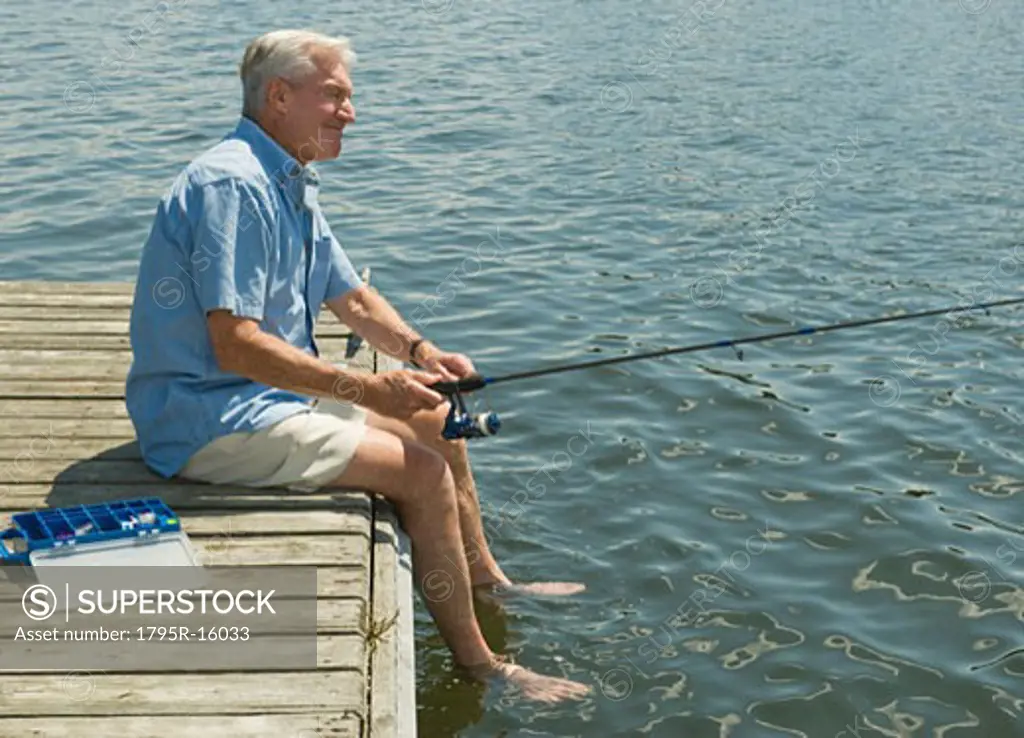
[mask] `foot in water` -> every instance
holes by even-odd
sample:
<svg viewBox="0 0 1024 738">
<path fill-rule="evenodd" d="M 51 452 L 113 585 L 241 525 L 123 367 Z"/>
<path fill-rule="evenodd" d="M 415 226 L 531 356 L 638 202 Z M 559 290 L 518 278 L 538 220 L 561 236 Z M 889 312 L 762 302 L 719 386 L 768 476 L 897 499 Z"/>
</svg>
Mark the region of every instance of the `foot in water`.
<svg viewBox="0 0 1024 738">
<path fill-rule="evenodd" d="M 508 662 L 501 658 L 496 658 L 492 664 L 481 667 L 476 667 L 469 669 L 476 679 L 489 683 L 503 683 L 508 685 L 525 699 L 552 704 L 570 700 L 581 700 L 593 691 L 589 686 L 563 678 L 547 676 L 539 674 L 519 665 Z"/>
<path fill-rule="evenodd" d="M 586 587 L 582 583 L 564 582 L 545 582 L 519 583 L 505 582 L 482 585 L 478 587 L 479 591 L 486 596 L 501 598 L 508 596 L 570 596 L 584 591 Z"/>
</svg>

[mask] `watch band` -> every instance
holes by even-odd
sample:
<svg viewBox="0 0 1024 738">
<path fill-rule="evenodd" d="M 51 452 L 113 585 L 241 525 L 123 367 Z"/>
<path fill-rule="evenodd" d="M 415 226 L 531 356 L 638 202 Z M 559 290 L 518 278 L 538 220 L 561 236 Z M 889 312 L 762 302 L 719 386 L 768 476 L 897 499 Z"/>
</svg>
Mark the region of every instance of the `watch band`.
<svg viewBox="0 0 1024 738">
<path fill-rule="evenodd" d="M 428 339 L 421 338 L 417 338 L 410 343 L 409 356 L 410 363 L 419 368 L 419 365 L 416 360 L 416 351 L 421 344 L 426 342 Z"/>
</svg>

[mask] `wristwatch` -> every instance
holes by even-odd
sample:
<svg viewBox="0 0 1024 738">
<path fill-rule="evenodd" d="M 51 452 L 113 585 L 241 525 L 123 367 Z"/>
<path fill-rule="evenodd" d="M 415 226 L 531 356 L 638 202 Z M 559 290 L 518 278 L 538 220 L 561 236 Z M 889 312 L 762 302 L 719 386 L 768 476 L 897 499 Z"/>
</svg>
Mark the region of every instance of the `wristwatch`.
<svg viewBox="0 0 1024 738">
<path fill-rule="evenodd" d="M 417 338 L 410 343 L 409 356 L 410 363 L 415 367 L 420 368 L 420 366 L 416 360 L 416 352 L 421 344 L 427 342 L 427 339 L 423 338 Z"/>
</svg>

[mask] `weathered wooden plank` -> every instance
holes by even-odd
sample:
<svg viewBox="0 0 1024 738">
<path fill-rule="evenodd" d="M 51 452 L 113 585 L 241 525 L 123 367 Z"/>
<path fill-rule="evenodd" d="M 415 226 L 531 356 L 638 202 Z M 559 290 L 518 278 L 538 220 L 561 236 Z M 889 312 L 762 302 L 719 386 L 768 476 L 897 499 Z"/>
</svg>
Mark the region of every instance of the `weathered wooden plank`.
<svg viewBox="0 0 1024 738">
<path fill-rule="evenodd" d="M 0 321 L 28 322 L 56 324 L 45 328 L 45 333 L 62 332 L 59 324 L 71 322 L 127 322 L 131 315 L 130 304 L 116 305 L 103 303 L 84 306 L 78 305 L 65 305 L 57 306 L 33 304 L 21 305 L 5 304 L 0 295 Z M 329 326 L 333 329 L 338 329 L 345 334 L 351 333 L 351 329 L 338 321 L 329 311 L 321 310 L 318 328 Z"/>
<path fill-rule="evenodd" d="M 0 320 L 72 321 L 79 320 L 127 320 L 130 314 L 130 302 L 123 304 L 111 304 L 104 295 L 102 304 L 76 304 L 72 301 L 58 306 L 43 304 L 24 304 L 14 305 L 0 301 Z"/>
<path fill-rule="evenodd" d="M 0 348 L 15 350 L 56 349 L 65 349 L 83 351 L 109 351 L 113 350 L 130 351 L 130 342 L 128 335 L 61 335 L 32 333 L 30 334 L 0 334 Z M 318 332 L 317 343 L 322 353 L 343 356 L 347 337 L 340 334 L 336 336 L 322 336 Z"/>
<path fill-rule="evenodd" d="M 343 627 L 347 627 L 351 632 L 331 635 L 320 634 L 316 635 L 317 668 L 330 670 L 345 669 L 360 672 L 365 671 L 366 655 L 366 638 L 346 622 Z M 138 661 L 129 650 L 131 646 L 122 645 L 121 649 L 113 646 L 106 655 L 109 660 L 97 665 L 96 671 L 116 672 L 137 671 Z M 69 646 L 61 641 L 39 641 L 32 644 L 32 658 L 39 664 L 67 662 Z M 268 644 L 266 635 L 253 634 L 248 644 L 254 649 L 272 648 L 283 652 L 282 656 L 287 658 L 287 649 L 306 644 L 290 644 L 292 639 L 308 639 L 309 635 L 279 636 Z M 143 627 L 143 633 L 149 633 L 147 620 L 117 617 L 113 622 L 109 618 L 103 626 L 112 629 L 132 631 L 133 637 L 136 628 Z M 194 630 L 200 627 L 217 627 L 216 618 L 204 620 L 197 618 L 188 620 L 187 627 Z M 73 629 L 84 630 L 101 627 L 93 622 L 83 619 L 74 624 Z M 33 668 L 30 672 L 68 674 L 68 668 Z M 2 635 L 5 641 L 14 637 L 13 629 L 7 627 Z M 2 670 L 7 673 L 19 672 L 28 673 L 23 669 L 7 667 Z M 162 673 L 178 671 L 172 668 L 153 670 Z M 189 649 L 202 648 L 190 641 Z M 65 630 L 65 626 L 57 625 L 58 632 Z M 3 725 L 0 720 L 0 732 Z"/>
<path fill-rule="evenodd" d="M 365 638 L 366 632 L 366 611 L 367 604 L 364 597 L 358 598 L 318 598 L 316 603 L 317 613 L 317 633 L 327 635 L 355 634 Z M 368 558 L 362 566 L 365 570 L 369 570 Z"/>
<path fill-rule="evenodd" d="M 379 738 L 398 738 L 398 701 L 397 694 L 398 678 L 397 663 L 398 645 L 397 612 L 398 608 L 395 584 L 395 568 L 397 564 L 397 550 L 393 544 L 393 531 L 382 507 L 374 505 L 373 587 L 370 608 L 374 622 L 391 624 L 375 641 L 370 652 L 370 672 L 373 678 L 373 689 L 369 696 L 368 722 L 369 734 Z"/>
<path fill-rule="evenodd" d="M 0 363 L 11 365 L 33 365 L 63 363 L 67 364 L 86 363 L 101 365 L 115 364 L 127 366 L 131 362 L 132 354 L 131 349 L 86 350 L 76 349 L 26 348 L 8 348 L 0 344 Z"/>
<path fill-rule="evenodd" d="M 314 714 L 215 715 L 203 716 L 180 715 L 164 716 L 143 715 L 133 716 L 92 717 L 86 716 L 5 718 L 0 720 L 0 735 L 24 738 L 80 738 L 84 736 L 128 736 L 132 738 L 167 738 L 171 736 L 202 736 L 206 738 L 266 738 L 271 735 L 285 738 L 362 738 L 362 724 L 357 714 L 334 711 Z M 68 702 L 72 698 L 60 691 L 59 696 Z"/>
<path fill-rule="evenodd" d="M 348 565 L 344 566 L 321 566 L 316 568 L 317 580 L 317 597 L 326 602 L 333 600 L 340 602 L 344 600 L 363 601 L 368 600 L 370 589 L 370 571 L 368 566 Z M 363 615 L 358 611 L 360 606 L 356 604 L 351 606 L 350 610 L 335 614 L 335 619 L 350 620 L 354 623 L 360 622 Z M 285 566 L 291 562 L 277 562 Z M 4 668 L 0 663 L 0 671 Z M 348 607 L 338 605 L 335 607 Z"/>
<path fill-rule="evenodd" d="M 42 432 L 20 434 L 15 437 L 7 437 L 0 433 L 0 468 L 4 461 L 15 461 L 23 466 L 43 458 L 55 461 L 78 461 L 100 456 L 105 460 L 119 460 L 132 461 L 141 459 L 141 452 L 137 441 L 126 438 L 130 436 L 130 428 L 126 428 L 121 438 L 106 434 L 98 438 L 83 438 L 78 433 L 62 437 L 54 432 L 52 424 L 35 424 L 33 428 L 42 428 Z M 10 477 L 0 470 L 0 481 Z"/>
<path fill-rule="evenodd" d="M 199 536 L 189 536 L 195 546 L 204 553 L 203 563 L 207 565 L 238 566 L 263 566 L 285 563 L 292 565 L 315 566 L 368 566 L 369 556 L 369 543 L 365 537 L 354 535 L 293 536 L 254 536 L 226 538 L 220 536 L 209 539 Z"/>
<path fill-rule="evenodd" d="M 24 334 L 37 335 L 97 335 L 128 336 L 129 328 L 128 320 L 55 321 L 11 320 L 0 320 L 0 335 L 7 334 L 20 335 Z"/>
<path fill-rule="evenodd" d="M 33 398 L 123 399 L 125 386 L 123 382 L 97 382 L 85 380 L 50 380 L 46 381 L 0 380 L 0 396 L 10 399 Z"/>
<path fill-rule="evenodd" d="M 31 294 L 49 295 L 54 294 L 61 294 L 77 296 L 84 295 L 131 295 L 134 291 L 135 281 L 101 281 L 3 280 L 0 284 L 0 294 L 19 296 Z"/>
<path fill-rule="evenodd" d="M 0 334 L 0 346 L 11 349 L 71 349 L 83 351 L 96 350 L 131 350 L 129 335 L 112 335 L 108 336 L 86 335 L 60 335 L 31 333 L 33 334 Z"/>
<path fill-rule="evenodd" d="M 286 514 L 270 511 L 220 511 L 206 510 L 181 514 L 182 525 L 189 536 L 202 536 L 213 535 L 228 538 L 238 535 L 342 534 L 370 536 L 370 520 L 367 514 L 359 514 L 348 508 L 340 508 L 336 510 L 291 511 Z"/>
<path fill-rule="evenodd" d="M 86 399 L 79 400 L 61 399 L 22 399 L 16 400 L 6 399 L 0 396 L 0 418 L 10 417 L 22 420 L 38 418 L 95 419 L 115 419 L 128 418 L 127 408 L 123 399 L 106 400 Z"/>
<path fill-rule="evenodd" d="M 274 511 L 228 510 L 205 509 L 178 513 L 182 525 L 189 536 L 217 536 L 227 538 L 235 536 L 309 534 L 349 534 L 370 537 L 370 514 L 365 503 L 353 499 L 350 506 L 338 506 L 334 509 L 296 510 L 283 514 Z"/>
<path fill-rule="evenodd" d="M 31 368 L 18 368 L 0 369 L 0 397 L 16 398 L 41 398 L 122 399 L 125 395 L 127 369 L 120 373 L 126 375 L 118 377 L 118 372 L 111 369 L 94 370 L 87 366 L 74 367 L 58 365 L 40 368 L 38 372 Z"/>
<path fill-rule="evenodd" d="M 13 308 L 26 307 L 45 307 L 64 310 L 72 312 L 79 307 L 120 309 L 125 312 L 129 311 L 133 300 L 133 294 L 89 294 L 81 292 L 67 293 L 45 292 L 29 292 L 21 294 L 15 294 L 7 291 L 1 286 L 8 283 L 0 282 L 0 305 Z"/>
<path fill-rule="evenodd" d="M 128 374 L 129 362 L 91 362 L 83 360 L 67 361 L 56 361 L 44 363 L 6 363 L 0 360 L 0 381 L 38 381 L 79 380 L 114 382 L 123 384 Z"/>
<path fill-rule="evenodd" d="M 113 383 L 117 385 L 114 389 L 123 395 L 124 385 L 129 372 L 131 357 L 127 354 L 119 361 L 79 359 L 40 361 L 36 362 L 6 361 L 0 355 L 0 382 L 35 383 L 42 385 L 57 382 L 76 382 Z M 94 352 L 99 355 L 107 356 L 110 352 Z M 78 351 L 78 355 L 90 353 Z M 327 361 L 335 361 L 329 357 Z M 55 389 L 50 385 L 49 390 Z"/>
<path fill-rule="evenodd" d="M 172 676 L 140 673 L 77 675 L 85 681 L 74 682 L 74 691 L 69 695 L 69 678 L 74 679 L 76 675 L 40 675 L 28 674 L 0 675 L 0 717 L 15 717 L 49 715 L 175 715 L 183 712 L 192 716 L 203 715 L 256 713 L 263 714 L 363 711 L 365 686 L 362 675 L 355 671 L 340 670 L 336 671 L 307 671 L 276 673 L 273 679 L 259 673 L 179 674 Z"/>
<path fill-rule="evenodd" d="M 318 597 L 315 604 L 316 610 L 316 633 L 322 635 L 365 635 L 366 615 L 366 605 L 365 596 L 350 598 Z M 87 616 L 77 615 L 73 627 L 89 629 L 103 626 L 132 629 L 153 625 L 152 615 L 133 614 L 130 612 L 123 615 L 116 615 L 116 622 L 112 626 L 109 615 L 94 614 Z M 204 614 L 196 612 L 188 617 L 188 625 L 193 628 L 223 625 L 224 621 L 222 616 L 211 611 Z M 0 641 L 9 642 L 16 628 L 9 625 L 0 630 Z M 20 597 L 17 602 L 4 601 L 4 607 L 7 612 L 11 611 L 12 605 L 20 610 Z M 0 662 L 0 673 L 10 669 L 8 665 Z"/>
<path fill-rule="evenodd" d="M 8 405 L 9 409 L 0 413 L 0 438 L 9 439 L 70 439 L 79 438 L 110 439 L 113 444 L 135 442 L 135 432 L 130 420 L 126 418 L 87 418 L 91 413 L 87 412 L 82 420 L 72 419 L 75 415 L 69 410 L 66 417 L 34 417 L 27 415 L 20 416 L 13 410 L 19 400 L 9 400 Z M 110 401 L 110 405 L 124 405 L 123 401 Z M 24 400 L 24 402 L 33 402 L 37 400 Z"/>
<path fill-rule="evenodd" d="M 79 462 L 68 462 L 51 460 L 40 453 L 21 461 L 11 460 L 0 462 L 0 494 L 10 494 L 7 488 L 25 484 L 60 484 L 149 485 L 153 495 L 164 495 L 163 487 L 176 483 L 157 475 L 141 462 L 116 459 L 94 458 Z M 218 499 L 218 495 L 228 496 L 237 490 L 249 490 L 243 494 L 254 496 L 291 496 L 300 496 L 306 494 L 277 488 L 258 489 L 205 484 L 196 482 L 188 484 L 197 495 L 209 494 L 205 507 L 211 507 L 210 501 Z M 187 480 L 175 480 L 184 485 Z M 41 440 L 39 446 L 46 442 Z"/>
<path fill-rule="evenodd" d="M 369 598 L 371 573 L 368 567 L 345 566 L 341 567 L 317 567 L 317 597 L 326 600 L 328 598 L 335 599 L 367 600 Z"/>
<path fill-rule="evenodd" d="M 48 429 L 44 433 L 33 435 L 26 434 L 15 438 L 0 436 L 0 467 L 6 461 L 14 461 L 21 464 L 28 464 L 34 459 L 46 458 L 51 460 L 72 461 L 87 459 L 102 454 L 106 459 L 137 460 L 141 459 L 141 453 L 137 442 L 107 437 L 95 439 L 72 437 L 58 437 Z M 0 478 L 4 478 L 4 473 L 0 471 Z"/>
<path fill-rule="evenodd" d="M 0 319 L 0 334 L 23 335 L 95 335 L 128 336 L 129 323 L 126 319 L 90 320 L 60 321 L 22 320 Z M 319 322 L 316 328 L 316 335 L 321 336 L 341 337 L 351 333 L 350 329 L 333 318 Z"/>
<path fill-rule="evenodd" d="M 89 460 L 78 463 L 70 463 L 42 458 L 32 458 L 27 464 L 0 464 L 0 485 L 16 483 L 57 483 L 158 484 L 164 481 L 161 477 L 152 472 L 141 462 L 118 460 Z"/>
<path fill-rule="evenodd" d="M 111 484 L 105 481 L 94 484 L 8 484 L 3 478 L 5 466 L 0 462 L 0 509 L 14 511 L 95 503 L 152 496 L 158 496 L 177 512 L 184 514 L 190 510 L 217 509 L 252 509 L 289 511 L 304 509 L 332 509 L 339 504 L 351 505 L 354 509 L 367 510 L 370 502 L 364 493 L 356 491 L 339 491 L 308 493 L 276 488 L 257 489 L 239 486 L 208 485 L 185 482 L 167 482 L 157 485 Z"/>
<path fill-rule="evenodd" d="M 308 566 L 367 567 L 369 563 L 369 542 L 367 536 L 352 534 L 303 536 L 297 535 L 279 536 L 235 535 L 230 537 L 219 535 L 190 534 L 189 538 L 197 553 L 199 563 L 204 566 L 231 566 L 238 567 L 279 565 Z"/>
<path fill-rule="evenodd" d="M 335 600 L 339 602 L 343 600 L 364 601 L 369 599 L 370 589 L 369 585 L 371 572 L 368 566 L 351 564 L 342 566 L 316 566 L 317 584 L 317 597 L 324 601 Z M 337 615 L 337 618 L 350 620 L 354 623 L 361 622 L 363 615 L 359 611 L 360 605 L 356 604 L 349 610 Z M 274 565 L 290 565 L 291 562 L 278 562 Z M 0 662 L 0 672 L 4 667 Z"/>
<path fill-rule="evenodd" d="M 374 627 L 380 631 L 382 623 L 391 625 L 381 635 L 373 640 L 370 652 L 370 672 L 373 682 L 369 697 L 368 734 L 377 738 L 401 738 L 415 734 L 416 723 L 413 637 L 411 575 L 403 566 L 410 566 L 407 548 L 400 539 L 400 530 L 393 507 L 379 500 L 374 507 L 373 588 L 370 610 Z"/>
<path fill-rule="evenodd" d="M 29 484 L 102 484 L 121 485 L 128 484 L 163 485 L 171 483 L 150 470 L 143 462 L 105 456 L 89 458 L 80 462 L 55 460 L 44 453 L 48 441 L 42 438 L 28 438 L 26 445 L 30 456 L 0 461 L 0 493 L 5 492 L 4 485 Z M 201 488 L 232 489 L 218 485 L 208 485 L 196 482 L 194 489 L 201 495 Z"/>
</svg>

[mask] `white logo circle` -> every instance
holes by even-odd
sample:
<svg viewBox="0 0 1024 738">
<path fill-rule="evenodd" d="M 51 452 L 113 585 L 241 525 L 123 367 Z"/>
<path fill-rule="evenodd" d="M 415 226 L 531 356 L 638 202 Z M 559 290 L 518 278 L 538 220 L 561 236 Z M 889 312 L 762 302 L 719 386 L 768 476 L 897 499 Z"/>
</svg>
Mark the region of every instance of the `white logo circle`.
<svg viewBox="0 0 1024 738">
<path fill-rule="evenodd" d="M 880 375 L 870 381 L 868 387 L 869 397 L 872 402 L 878 406 L 883 407 L 890 407 L 896 403 L 901 398 L 901 390 L 899 382 L 892 375 Z"/>
<path fill-rule="evenodd" d="M 87 671 L 76 671 L 78 670 L 67 673 L 62 681 L 62 690 L 68 698 L 75 702 L 84 702 L 90 699 L 94 693 L 96 688 L 95 680 L 91 672 Z"/>
<path fill-rule="evenodd" d="M 446 13 L 453 7 L 455 0 L 421 0 L 422 7 L 431 15 L 440 15 Z"/>
<path fill-rule="evenodd" d="M 154 285 L 152 291 L 154 300 L 158 306 L 164 309 L 175 309 L 184 302 L 185 290 L 184 286 L 180 280 L 174 277 L 165 277 L 160 278 Z"/>
<path fill-rule="evenodd" d="M 697 279 L 690 287 L 690 295 L 691 299 L 697 307 L 704 309 L 714 307 L 720 303 L 724 295 L 724 291 L 723 287 L 717 278 L 705 276 Z"/>
<path fill-rule="evenodd" d="M 66 107 L 73 113 L 83 113 L 92 108 L 96 98 L 96 90 L 89 82 L 79 80 L 67 86 L 63 94 L 63 100 Z"/>
<path fill-rule="evenodd" d="M 624 113 L 632 106 L 633 100 L 633 93 L 631 88 L 626 84 L 618 81 L 605 84 L 600 93 L 600 102 L 603 107 L 610 112 L 615 113 Z"/>
<path fill-rule="evenodd" d="M 985 11 L 991 5 L 991 0 L 959 0 L 959 7 L 965 12 L 969 14 L 976 15 Z"/>
<path fill-rule="evenodd" d="M 50 587 L 42 584 L 37 584 L 28 588 L 23 595 L 22 604 L 26 616 L 35 621 L 40 621 L 48 619 L 56 612 L 58 604 L 56 595 Z"/>
<path fill-rule="evenodd" d="M 633 682 L 632 678 L 626 670 L 622 668 L 613 668 L 604 674 L 600 683 L 600 688 L 603 695 L 610 700 L 616 702 L 623 700 L 631 694 L 633 690 Z"/>
</svg>

